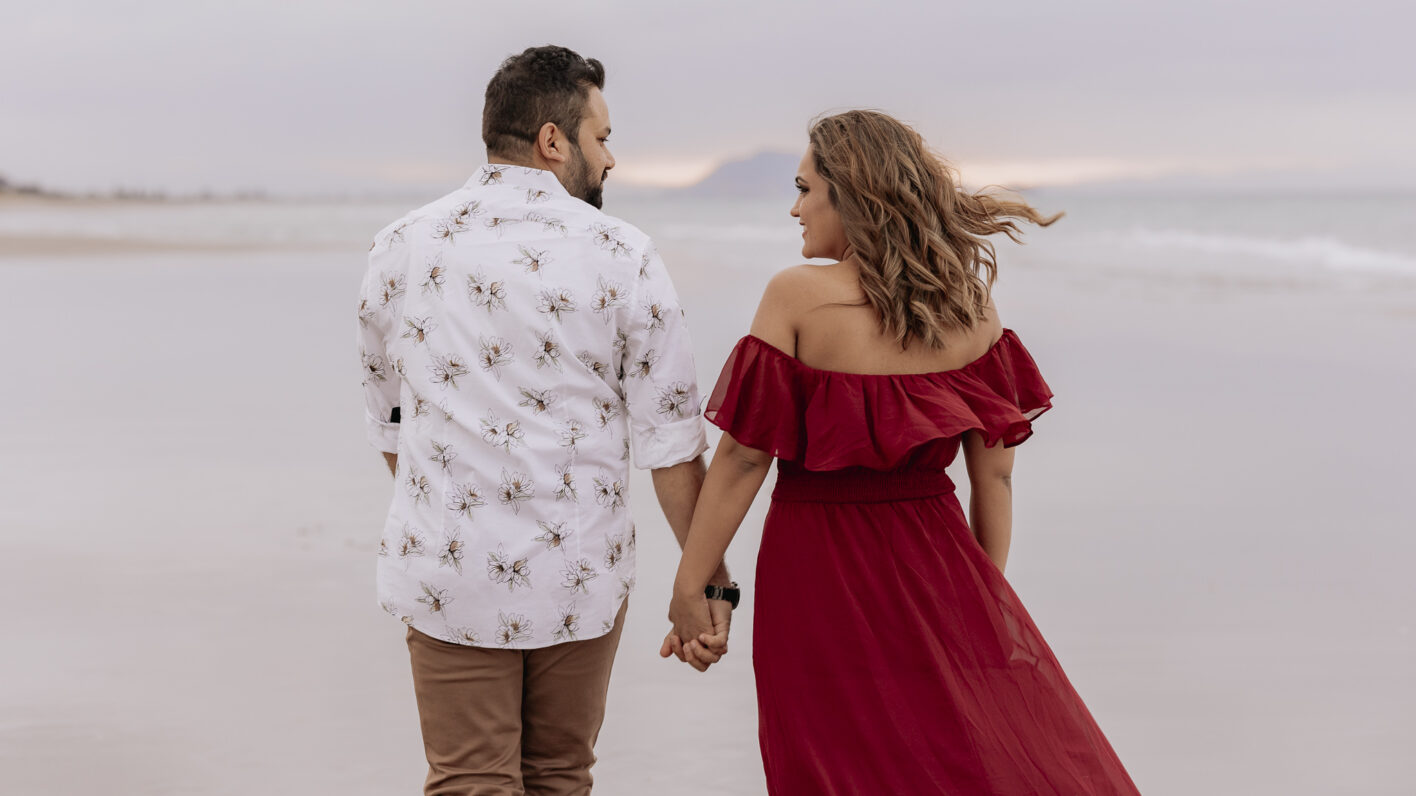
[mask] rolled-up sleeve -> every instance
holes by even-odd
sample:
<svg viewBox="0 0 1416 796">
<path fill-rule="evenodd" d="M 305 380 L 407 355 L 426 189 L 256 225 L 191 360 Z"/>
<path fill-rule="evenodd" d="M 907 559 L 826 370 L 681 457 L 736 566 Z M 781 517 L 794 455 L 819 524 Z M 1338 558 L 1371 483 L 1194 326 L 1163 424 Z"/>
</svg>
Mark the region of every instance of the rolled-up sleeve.
<svg viewBox="0 0 1416 796">
<path fill-rule="evenodd" d="M 669 274 L 652 243 L 646 242 L 642 249 L 641 267 L 632 302 L 620 313 L 620 329 L 625 341 L 622 368 L 633 463 L 640 469 L 659 469 L 695 459 L 707 448 L 706 432 L 687 322 Z"/>
<path fill-rule="evenodd" d="M 390 349 L 401 315 L 407 284 L 408 249 L 381 235 L 369 255 L 369 266 L 361 287 L 358 308 L 358 341 L 368 442 L 377 450 L 397 454 L 399 429 L 398 416 L 402 380 L 401 363 Z"/>
</svg>

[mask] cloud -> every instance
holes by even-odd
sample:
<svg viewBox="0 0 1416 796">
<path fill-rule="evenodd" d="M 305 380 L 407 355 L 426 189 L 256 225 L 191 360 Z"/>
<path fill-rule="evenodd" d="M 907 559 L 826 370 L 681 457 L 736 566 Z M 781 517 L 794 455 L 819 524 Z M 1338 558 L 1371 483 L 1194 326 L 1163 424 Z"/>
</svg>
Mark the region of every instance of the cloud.
<svg viewBox="0 0 1416 796">
<path fill-rule="evenodd" d="M 966 4 L 884 1 L 866 13 L 857 2 L 719 2 L 710 8 L 635 0 L 522 4 L 303 0 L 233 3 L 103 0 L 60 0 L 20 10 L 0 51 L 0 95 L 6 96 L 6 124 L 0 127 L 0 173 L 62 187 L 269 188 L 278 191 L 366 191 L 424 183 L 442 163 L 454 169 L 480 160 L 479 121 L 482 89 L 502 57 L 530 45 L 558 41 L 605 62 L 620 177 L 648 182 L 679 182 L 720 160 L 764 149 L 793 151 L 803 145 L 807 121 L 823 111 L 848 107 L 879 107 L 913 123 L 952 161 L 981 164 L 1035 163 L 1047 174 L 1092 164 L 1220 163 L 1258 159 L 1339 161 L 1363 168 L 1416 166 L 1408 132 L 1416 127 L 1416 76 L 1405 37 L 1416 12 L 1399 3 L 1347 2 L 1340 15 L 1291 3 L 1125 2 Z"/>
</svg>

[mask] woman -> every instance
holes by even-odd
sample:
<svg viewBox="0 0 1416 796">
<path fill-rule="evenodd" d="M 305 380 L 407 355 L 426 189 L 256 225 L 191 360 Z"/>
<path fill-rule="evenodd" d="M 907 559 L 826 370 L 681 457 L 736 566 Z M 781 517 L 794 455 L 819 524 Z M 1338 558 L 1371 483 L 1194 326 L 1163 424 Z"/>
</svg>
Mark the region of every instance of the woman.
<svg viewBox="0 0 1416 796">
<path fill-rule="evenodd" d="M 803 256 L 836 260 L 834 265 L 790 268 L 770 281 L 749 334 L 736 345 L 705 412 L 725 433 L 707 476 L 678 573 L 665 648 L 691 661 L 714 661 L 727 639 L 690 631 L 707 625 L 704 589 L 776 457 L 779 473 L 759 552 L 755 597 L 754 653 L 764 765 L 771 794 L 1135 794 L 1135 787 L 1002 574 L 1010 543 L 1012 448 L 1031 434 L 1031 421 L 1050 407 L 1051 393 L 1017 335 L 1001 326 L 989 292 L 997 271 L 989 236 L 1000 232 L 1017 241 L 1017 221 L 1052 224 L 1026 204 L 961 191 L 915 131 L 881 112 L 851 111 L 816 122 L 796 180 L 800 195 L 791 212 L 803 228 Z M 972 489 L 967 520 L 945 469 L 962 447 Z"/>
</svg>

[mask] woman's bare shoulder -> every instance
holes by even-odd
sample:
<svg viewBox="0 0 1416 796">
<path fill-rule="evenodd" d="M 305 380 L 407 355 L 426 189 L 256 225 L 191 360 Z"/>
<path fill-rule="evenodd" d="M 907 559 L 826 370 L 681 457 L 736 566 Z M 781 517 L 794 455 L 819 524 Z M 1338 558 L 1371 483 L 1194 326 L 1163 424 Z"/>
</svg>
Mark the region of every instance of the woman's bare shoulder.
<svg viewBox="0 0 1416 796">
<path fill-rule="evenodd" d="M 995 302 L 990 295 L 985 313 L 979 324 L 978 328 L 981 336 L 987 340 L 990 346 L 1002 336 L 1004 328 Z"/>
<path fill-rule="evenodd" d="M 777 299 L 787 301 L 807 311 L 824 303 L 847 301 L 857 299 L 861 296 L 858 271 L 843 262 L 824 265 L 802 264 L 783 269 L 772 277 L 765 292 Z"/>
<path fill-rule="evenodd" d="M 987 354 L 1002 337 L 1004 328 L 995 304 L 990 300 L 972 326 L 947 330 L 941 348 L 918 347 L 915 358 L 907 358 L 900 362 L 901 368 L 912 372 L 932 372 L 959 368 Z"/>
<path fill-rule="evenodd" d="M 958 364 L 971 361 L 987 353 L 1002 336 L 1004 327 L 996 306 L 991 297 L 986 308 L 975 325 L 970 329 L 956 331 L 953 344 L 956 354 L 963 357 Z"/>
<path fill-rule="evenodd" d="M 821 271 L 828 266 L 818 266 L 807 264 L 801 264 L 781 269 L 774 274 L 769 281 L 765 292 L 769 293 L 778 292 L 794 292 L 803 288 L 809 288 L 821 282 Z"/>
<path fill-rule="evenodd" d="M 795 354 L 797 331 L 801 318 L 809 311 L 840 291 L 838 275 L 830 272 L 833 267 L 804 264 L 786 268 L 773 275 L 763 293 L 751 330 L 753 335 L 788 353 Z"/>
</svg>

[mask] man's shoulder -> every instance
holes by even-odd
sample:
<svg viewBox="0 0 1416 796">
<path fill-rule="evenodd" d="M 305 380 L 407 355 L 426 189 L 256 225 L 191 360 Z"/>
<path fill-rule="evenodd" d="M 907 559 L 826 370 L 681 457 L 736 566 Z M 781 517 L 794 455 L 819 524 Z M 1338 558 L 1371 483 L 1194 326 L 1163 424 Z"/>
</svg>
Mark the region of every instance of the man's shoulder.
<svg viewBox="0 0 1416 796">
<path fill-rule="evenodd" d="M 587 204 L 582 203 L 583 211 L 577 213 L 574 236 L 583 239 L 587 238 L 606 255 L 607 262 L 617 262 L 638 270 L 650 257 L 655 245 L 649 235 L 636 226 L 623 219 L 604 212 Z"/>
<path fill-rule="evenodd" d="M 416 226 L 433 223 L 440 217 L 448 214 L 451 208 L 461 203 L 476 200 L 467 186 L 463 186 L 406 213 L 388 224 L 375 235 L 375 248 L 381 243 L 396 243 L 404 239 L 408 230 Z"/>
<path fill-rule="evenodd" d="M 596 224 L 612 232 L 617 232 L 621 238 L 627 242 L 637 246 L 651 245 L 650 236 L 638 227 L 622 218 L 606 213 L 600 209 L 591 208 Z"/>
</svg>

